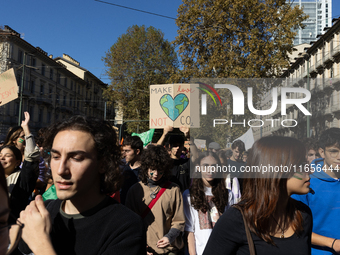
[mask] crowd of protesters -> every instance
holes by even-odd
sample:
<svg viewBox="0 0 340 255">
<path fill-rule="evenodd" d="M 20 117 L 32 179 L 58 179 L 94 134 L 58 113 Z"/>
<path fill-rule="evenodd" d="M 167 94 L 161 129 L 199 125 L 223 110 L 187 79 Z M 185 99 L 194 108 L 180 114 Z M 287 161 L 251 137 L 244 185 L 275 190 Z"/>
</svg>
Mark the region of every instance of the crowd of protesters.
<svg viewBox="0 0 340 255">
<path fill-rule="evenodd" d="M 138 136 L 126 137 L 120 146 L 117 140 L 117 134 L 107 121 L 81 116 L 74 116 L 43 129 L 34 137 L 29 128 L 30 116 L 26 111 L 21 126 L 11 128 L 1 142 L 0 157 L 0 254 L 33 254 L 38 255 L 63 254 L 132 254 L 153 255 L 164 254 L 173 255 L 258 254 L 340 254 L 340 221 L 336 220 L 340 213 L 340 128 L 332 128 L 325 130 L 318 141 L 311 139 L 300 141 L 294 138 L 274 136 L 264 137 L 255 142 L 251 149 L 246 150 L 244 143 L 239 140 L 234 141 L 230 149 L 224 149 L 216 142 L 210 142 L 206 151 L 198 151 L 188 127 L 181 127 L 177 135 L 171 126 L 165 127 L 159 141 L 146 147 Z M 240 171 L 243 167 L 266 166 L 287 166 L 288 171 L 277 171 L 255 172 L 250 177 Z M 211 167 L 217 165 L 237 169 L 219 176 Z M 186 140 L 189 148 L 183 147 Z"/>
</svg>

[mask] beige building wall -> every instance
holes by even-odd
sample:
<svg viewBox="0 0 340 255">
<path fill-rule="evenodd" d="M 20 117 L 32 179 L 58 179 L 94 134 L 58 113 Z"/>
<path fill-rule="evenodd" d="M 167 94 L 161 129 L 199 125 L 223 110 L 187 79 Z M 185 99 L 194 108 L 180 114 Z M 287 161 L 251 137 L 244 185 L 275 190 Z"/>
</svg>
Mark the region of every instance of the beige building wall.
<svg viewBox="0 0 340 255">
<path fill-rule="evenodd" d="M 5 25 L 4 29 L 0 29 L 0 73 L 12 68 L 14 68 L 20 92 L 21 82 L 24 68 L 24 78 L 22 98 L 23 111 L 28 111 L 31 116 L 31 121 L 30 126 L 34 134 L 42 127 L 48 126 L 55 121 L 61 120 L 77 114 L 92 116 L 100 118 L 104 118 L 104 100 L 102 94 L 102 89 L 107 86 L 91 73 L 80 68 L 75 68 L 75 73 L 68 70 L 67 66 L 58 62 L 41 49 L 33 46 L 21 38 L 19 33 Z M 9 127 L 18 125 L 20 94 L 19 92 L 19 98 L 1 107 L 0 108 L 0 134 L 6 134 Z M 113 115 L 115 111 L 110 110 L 110 114 Z M 80 78 L 82 73 L 84 78 Z"/>
<path fill-rule="evenodd" d="M 278 103 L 278 110 L 271 115 L 270 118 L 286 119 L 294 119 L 298 121 L 298 126 L 289 128 L 278 125 L 273 128 L 262 127 L 262 136 L 271 135 L 282 135 L 295 137 L 301 139 L 307 137 L 307 132 L 313 137 L 318 138 L 323 131 L 328 128 L 335 127 L 340 128 L 340 23 L 339 18 L 328 31 L 322 36 L 309 48 L 304 47 L 304 50 L 295 58 L 295 62 L 282 75 L 290 84 L 285 83 L 281 86 L 300 87 L 307 89 L 311 92 L 310 109 L 312 116 L 309 117 L 310 127 L 309 131 L 307 131 L 307 117 L 293 105 L 287 106 L 287 116 L 281 116 L 280 101 Z M 298 98 L 302 96 L 293 92 L 288 98 Z M 259 130 L 254 130 L 255 138 L 259 139 L 261 135 Z M 262 106 L 266 106 L 268 99 L 264 98 Z"/>
</svg>

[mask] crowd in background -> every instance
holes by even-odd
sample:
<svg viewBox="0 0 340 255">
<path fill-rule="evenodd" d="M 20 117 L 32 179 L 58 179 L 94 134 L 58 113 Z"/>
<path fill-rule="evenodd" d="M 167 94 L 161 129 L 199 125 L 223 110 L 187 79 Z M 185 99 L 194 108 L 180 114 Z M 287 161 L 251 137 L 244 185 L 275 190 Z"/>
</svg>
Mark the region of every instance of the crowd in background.
<svg viewBox="0 0 340 255">
<path fill-rule="evenodd" d="M 209 143 L 207 150 L 198 151 L 188 127 L 181 127 L 176 134 L 171 126 L 165 127 L 162 135 L 158 141 L 145 147 L 139 136 L 127 136 L 119 146 L 114 129 L 105 121 L 80 116 L 76 116 L 42 129 L 34 137 L 29 128 L 30 115 L 25 111 L 25 119 L 20 126 L 11 128 L 1 142 L 0 155 L 1 165 L 0 186 L 0 224 L 0 254 L 143 254 L 151 255 L 164 254 L 174 255 L 189 254 L 336 254 L 340 251 L 340 224 L 335 217 L 339 215 L 340 201 L 340 172 L 340 129 L 332 128 L 325 131 L 318 141 L 310 138 L 302 141 L 288 137 L 271 136 L 260 138 L 248 151 L 241 140 L 235 140 L 229 149 L 224 149 L 216 142 Z M 273 171 L 253 173 L 250 179 L 240 171 L 244 166 L 264 166 L 290 166 L 289 171 Z M 237 170 L 218 177 L 212 167 L 218 165 L 231 167 Z M 194 166 L 200 166 L 200 171 L 193 173 Z M 190 146 L 184 148 L 185 140 Z"/>
</svg>

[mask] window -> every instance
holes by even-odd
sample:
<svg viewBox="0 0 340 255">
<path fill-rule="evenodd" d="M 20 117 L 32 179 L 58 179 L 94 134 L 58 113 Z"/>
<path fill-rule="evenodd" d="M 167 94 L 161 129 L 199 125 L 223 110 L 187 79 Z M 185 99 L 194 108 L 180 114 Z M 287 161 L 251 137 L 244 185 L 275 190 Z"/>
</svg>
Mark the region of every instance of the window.
<svg viewBox="0 0 340 255">
<path fill-rule="evenodd" d="M 43 109 L 40 108 L 39 111 L 38 116 L 38 120 L 41 124 L 43 121 Z"/>
<path fill-rule="evenodd" d="M 332 64 L 330 71 L 330 78 L 333 78 L 334 72 L 333 66 Z"/>
<path fill-rule="evenodd" d="M 52 114 L 51 116 L 51 111 L 48 111 L 47 116 L 47 123 L 51 123 L 51 118 Z"/>
<path fill-rule="evenodd" d="M 60 80 L 61 76 L 58 72 L 57 77 L 57 83 L 61 84 L 60 83 Z"/>
<path fill-rule="evenodd" d="M 36 65 L 36 59 L 32 57 L 31 60 L 31 66 L 35 67 Z"/>
<path fill-rule="evenodd" d="M 71 88 L 69 89 L 73 90 L 73 81 L 71 79 Z"/>
<path fill-rule="evenodd" d="M 63 98 L 63 106 L 66 106 L 66 95 L 64 95 Z"/>
<path fill-rule="evenodd" d="M 67 77 L 66 78 L 65 76 L 64 85 L 67 89 Z"/>
<path fill-rule="evenodd" d="M 19 48 L 18 53 L 18 62 L 21 64 L 23 64 L 23 53 Z"/>
<path fill-rule="evenodd" d="M 40 87 L 40 95 L 43 95 L 44 93 L 44 84 L 41 84 Z"/>
<path fill-rule="evenodd" d="M 17 83 L 19 87 L 21 86 L 21 82 L 22 78 L 21 74 L 18 74 L 17 77 Z"/>
<path fill-rule="evenodd" d="M 36 81 L 32 80 L 30 86 L 30 93 L 35 93 L 35 82 Z"/>
<path fill-rule="evenodd" d="M 49 98 L 52 98 L 53 90 L 53 88 L 51 86 L 49 89 Z"/>
<path fill-rule="evenodd" d="M 45 64 L 42 63 L 41 72 L 42 75 L 45 76 Z"/>
<path fill-rule="evenodd" d="M 34 112 L 34 106 L 30 106 L 29 109 L 30 117 L 31 121 L 34 121 L 34 115 L 35 117 Z"/>
<path fill-rule="evenodd" d="M 50 79 L 53 80 L 53 69 L 50 69 Z"/>
</svg>

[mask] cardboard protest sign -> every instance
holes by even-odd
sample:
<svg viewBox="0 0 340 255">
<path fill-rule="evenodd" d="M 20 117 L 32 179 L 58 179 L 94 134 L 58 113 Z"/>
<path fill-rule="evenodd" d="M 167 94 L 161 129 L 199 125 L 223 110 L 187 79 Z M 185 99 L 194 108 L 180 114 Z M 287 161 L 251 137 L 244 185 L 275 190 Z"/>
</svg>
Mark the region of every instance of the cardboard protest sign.
<svg viewBox="0 0 340 255">
<path fill-rule="evenodd" d="M 150 110 L 149 114 L 150 118 L 150 128 L 163 128 L 168 125 L 177 128 L 181 126 L 199 127 L 199 111 L 190 111 L 190 109 L 199 109 L 199 89 L 197 84 L 165 84 L 161 85 L 150 85 Z M 195 114 L 195 116 L 191 116 L 191 114 Z"/>
<path fill-rule="evenodd" d="M 206 147 L 206 140 L 200 139 L 194 139 L 194 143 L 198 149 L 205 149 Z"/>
<path fill-rule="evenodd" d="M 0 101 L 2 102 L 0 106 L 4 105 L 5 104 L 18 98 L 18 87 L 13 67 L 5 72 L 0 75 Z"/>
</svg>

